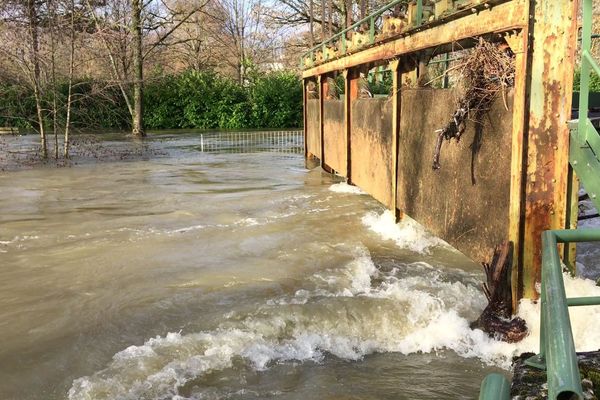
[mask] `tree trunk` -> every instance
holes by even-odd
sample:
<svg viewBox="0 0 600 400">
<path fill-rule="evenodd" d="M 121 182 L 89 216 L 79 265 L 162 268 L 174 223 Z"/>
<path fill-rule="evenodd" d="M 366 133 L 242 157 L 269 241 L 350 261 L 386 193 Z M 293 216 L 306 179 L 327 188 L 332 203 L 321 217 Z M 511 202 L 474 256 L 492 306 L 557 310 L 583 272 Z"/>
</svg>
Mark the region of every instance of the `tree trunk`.
<svg viewBox="0 0 600 400">
<path fill-rule="evenodd" d="M 38 26 L 39 24 L 35 0 L 27 0 L 29 30 L 31 42 L 31 54 L 33 66 L 33 77 L 32 77 L 38 122 L 41 141 L 41 148 L 42 158 L 46 159 L 48 155 L 47 150 L 46 136 L 44 128 L 43 111 L 41 101 L 40 76 L 39 45 L 39 41 Z"/>
<path fill-rule="evenodd" d="M 328 29 L 329 37 L 332 37 L 333 35 L 333 0 L 329 0 L 328 3 Z"/>
<path fill-rule="evenodd" d="M 52 110 L 53 133 L 54 137 L 54 155 L 56 161 L 59 157 L 58 134 L 58 121 L 57 117 L 58 109 L 57 95 L 56 74 L 56 37 L 55 33 L 56 21 L 55 6 L 54 1 L 48 1 L 51 25 L 50 27 L 51 49 L 51 66 Z"/>
<path fill-rule="evenodd" d="M 141 0 L 132 0 L 132 20 L 131 31 L 133 39 L 133 67 L 134 71 L 133 90 L 133 101 L 132 126 L 132 132 L 134 136 L 144 137 L 145 133 L 143 119 L 143 66 L 142 43 L 142 30 L 141 13 L 142 7 Z"/>
<path fill-rule="evenodd" d="M 69 73 L 67 104 L 65 127 L 63 151 L 63 155 L 65 159 L 69 159 L 69 145 L 70 123 L 72 99 L 72 92 L 74 68 L 75 37 L 75 0 L 71 0 L 71 15 L 70 38 Z"/>
<path fill-rule="evenodd" d="M 352 0 L 346 0 L 345 4 L 345 8 L 346 16 L 345 14 L 346 20 L 346 28 L 349 28 L 352 24 Z"/>
<path fill-rule="evenodd" d="M 315 45 L 314 28 L 314 0 L 310 0 L 309 3 L 310 24 L 310 46 L 312 49 Z"/>
<path fill-rule="evenodd" d="M 326 4 L 325 0 L 321 0 L 321 15 L 322 21 L 321 19 L 322 38 L 322 42 L 325 42 L 326 38 L 326 21 L 327 17 L 326 12 Z"/>
</svg>

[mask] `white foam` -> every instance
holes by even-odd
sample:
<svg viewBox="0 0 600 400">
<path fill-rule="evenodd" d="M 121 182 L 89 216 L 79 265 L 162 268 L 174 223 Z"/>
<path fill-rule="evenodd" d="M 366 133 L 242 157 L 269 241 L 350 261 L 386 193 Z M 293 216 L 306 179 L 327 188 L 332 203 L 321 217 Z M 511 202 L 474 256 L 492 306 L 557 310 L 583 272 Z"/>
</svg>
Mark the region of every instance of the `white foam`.
<svg viewBox="0 0 600 400">
<path fill-rule="evenodd" d="M 387 210 L 380 214 L 373 212 L 367 213 L 362 219 L 363 224 L 386 240 L 393 240 L 399 247 L 423 254 L 428 254 L 431 247 L 442 246 L 449 247 L 445 242 L 428 233 L 422 226 L 406 215 L 397 225 L 394 216 L 391 211 Z"/>
<path fill-rule="evenodd" d="M 329 190 L 333 192 L 340 193 L 353 194 L 362 195 L 366 194 L 363 190 L 356 186 L 350 185 L 344 182 L 334 184 L 329 187 Z"/>
<path fill-rule="evenodd" d="M 241 359 L 253 368 L 259 370 L 269 368 L 274 362 L 320 360 L 328 353 L 343 359 L 354 360 L 375 352 L 424 353 L 451 350 L 464 357 L 476 357 L 484 363 L 508 369 L 514 356 L 526 351 L 537 352 L 539 339 L 539 305 L 529 301 L 522 302 L 519 315 L 527 320 L 531 333 L 521 343 L 510 344 L 494 340 L 481 331 L 470 329 L 469 323 L 477 317 L 487 302 L 472 276 L 454 271 L 451 276 L 438 268 L 422 262 L 398 266 L 387 272 L 378 271 L 367 251 L 359 246 L 353 259 L 344 265 L 314 274 L 306 281 L 306 288 L 298 290 L 293 295 L 272 300 L 249 313 L 229 312 L 218 329 L 213 331 L 187 334 L 173 333 L 151 339 L 141 346 L 132 346 L 116 354 L 108 367 L 92 376 L 75 380 L 69 394 L 69 399 L 110 398 L 178 398 L 180 386 L 207 373 L 233 367 L 233 359 Z M 596 332 L 600 331 L 600 308 L 571 308 L 571 318 L 578 350 L 596 349 L 599 345 Z M 567 293 L 572 296 L 600 296 L 600 289 L 593 282 L 564 276 Z"/>
<path fill-rule="evenodd" d="M 169 234 L 181 233 L 185 233 L 198 230 L 201 230 L 207 227 L 206 225 L 200 224 L 199 225 L 195 225 L 187 227 L 185 227 L 173 230 L 167 230 L 166 233 Z"/>
</svg>

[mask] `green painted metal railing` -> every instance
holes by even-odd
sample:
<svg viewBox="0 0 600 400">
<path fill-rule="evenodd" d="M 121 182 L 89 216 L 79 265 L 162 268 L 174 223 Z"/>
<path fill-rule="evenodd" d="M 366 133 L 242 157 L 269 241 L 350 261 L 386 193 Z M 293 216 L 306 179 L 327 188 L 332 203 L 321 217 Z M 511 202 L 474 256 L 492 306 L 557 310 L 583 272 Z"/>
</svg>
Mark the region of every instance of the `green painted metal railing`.
<svg viewBox="0 0 600 400">
<path fill-rule="evenodd" d="M 600 242 L 600 229 L 579 229 L 575 230 L 561 230 L 545 231 L 542 235 L 543 252 L 542 257 L 541 307 L 540 338 L 540 353 L 526 361 L 527 365 L 547 371 L 548 399 L 554 400 L 558 399 L 583 400 L 583 396 L 577 358 L 569 316 L 568 306 L 583 306 L 600 305 L 600 297 L 583 297 L 567 298 L 563 278 L 563 270 L 557 246 L 559 243 Z M 503 376 L 496 374 L 489 374 L 482 383 L 479 400 L 508 400 L 511 396 L 504 388 L 508 383 Z"/>
<path fill-rule="evenodd" d="M 487 376 L 482 383 L 480 393 L 479 400 L 506 400 L 510 399 L 510 384 L 506 378 L 502 375 L 496 373 L 492 373 Z"/>
<path fill-rule="evenodd" d="M 557 230 L 544 232 L 542 236 L 543 253 L 542 259 L 541 318 L 540 345 L 540 353 L 526 361 L 527 365 L 547 370 L 548 394 L 548 399 L 583 399 L 579 370 L 568 310 L 568 306 L 579 306 L 600 305 L 600 297 L 587 297 L 567 298 L 565 291 L 563 279 L 563 270 L 557 247 L 557 243 L 594 242 L 600 242 L 600 229 L 578 229 L 576 230 Z"/>
<path fill-rule="evenodd" d="M 583 21 L 581 41 L 581 70 L 579 102 L 579 113 L 578 120 L 571 122 L 570 147 L 570 163 L 585 188 L 596 208 L 600 210 L 600 135 L 594 127 L 588 117 L 590 85 L 590 77 L 592 70 L 600 76 L 600 68 L 591 55 L 592 33 L 592 0 L 583 0 Z"/>
<path fill-rule="evenodd" d="M 315 62 L 315 53 L 320 50 L 326 55 L 326 46 L 332 44 L 338 40 L 341 40 L 341 51 L 344 55 L 348 53 L 347 34 L 366 23 L 369 23 L 369 36 L 370 44 L 375 44 L 376 21 L 381 15 L 398 5 L 407 2 L 404 0 L 394 0 L 381 8 L 362 19 L 356 22 L 352 25 L 318 45 L 312 48 L 302 55 L 301 60 L 301 65 L 304 65 L 304 61 L 308 56 L 313 66 Z M 423 8 L 423 0 L 417 0 L 416 21 L 417 28 L 422 24 Z"/>
</svg>

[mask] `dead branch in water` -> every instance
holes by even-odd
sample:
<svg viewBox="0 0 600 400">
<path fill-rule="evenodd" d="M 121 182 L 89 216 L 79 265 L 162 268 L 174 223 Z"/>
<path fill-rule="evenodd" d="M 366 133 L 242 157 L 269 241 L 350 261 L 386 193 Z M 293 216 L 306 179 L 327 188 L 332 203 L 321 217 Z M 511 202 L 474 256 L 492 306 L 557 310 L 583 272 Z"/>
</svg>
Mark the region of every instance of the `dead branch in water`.
<svg viewBox="0 0 600 400">
<path fill-rule="evenodd" d="M 436 131 L 437 137 L 433 160 L 433 169 L 440 169 L 440 156 L 443 140 L 455 139 L 459 141 L 466 128 L 468 118 L 480 123 L 482 117 L 490 108 L 497 95 L 501 94 L 506 108 L 508 109 L 506 101 L 506 88 L 513 85 L 515 71 L 514 58 L 508 47 L 488 42 L 480 38 L 478 44 L 469 55 L 463 58 L 461 63 L 453 68 L 459 71 L 460 80 L 462 84 L 464 92 L 459 101 L 457 107 L 448 124 L 443 128 Z"/>
<path fill-rule="evenodd" d="M 513 242 L 505 242 L 496 248 L 491 263 L 484 263 L 483 265 L 486 275 L 486 283 L 483 284 L 483 289 L 489 304 L 484 310 L 478 320 L 471 324 L 471 328 L 475 329 L 477 328 L 482 330 L 490 336 L 503 341 L 511 343 L 520 341 L 526 336 L 528 331 L 525 321 L 519 317 L 515 317 L 512 302 L 511 270 L 512 266 Z"/>
</svg>

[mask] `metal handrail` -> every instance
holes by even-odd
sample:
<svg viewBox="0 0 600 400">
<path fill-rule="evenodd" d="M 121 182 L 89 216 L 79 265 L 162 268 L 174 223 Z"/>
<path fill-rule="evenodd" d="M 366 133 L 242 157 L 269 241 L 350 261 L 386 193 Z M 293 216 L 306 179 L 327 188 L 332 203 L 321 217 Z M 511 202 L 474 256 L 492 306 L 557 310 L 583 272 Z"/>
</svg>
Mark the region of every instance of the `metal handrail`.
<svg viewBox="0 0 600 400">
<path fill-rule="evenodd" d="M 510 400 L 510 384 L 506 378 L 502 375 L 495 373 L 493 373 L 486 376 L 482 383 L 480 393 L 479 400 Z"/>
<path fill-rule="evenodd" d="M 369 22 L 370 41 L 372 45 L 375 41 L 375 20 L 387 11 L 396 6 L 405 2 L 405 0 L 394 0 L 376 11 L 370 14 L 323 42 L 310 49 L 301 56 L 301 64 L 307 56 L 311 56 L 311 60 L 314 64 L 314 53 L 320 49 L 324 51 L 326 46 L 338 39 L 341 38 L 342 42 L 342 53 L 347 54 L 347 33 L 357 28 L 367 22 Z M 417 0 L 416 21 L 417 26 L 422 25 L 423 5 L 423 0 Z"/>
<path fill-rule="evenodd" d="M 589 109 L 590 80 L 592 70 L 600 76 L 600 67 L 591 55 L 592 33 L 592 17 L 593 11 L 592 0 L 583 0 L 583 21 L 581 39 L 581 67 L 579 101 L 579 115 L 577 121 L 572 121 L 572 126 L 570 152 L 570 163 L 581 180 L 593 203 L 600 209 L 600 135 L 594 127 L 588 117 Z"/>
<path fill-rule="evenodd" d="M 593 242 L 600 242 L 600 229 L 578 229 L 576 230 L 561 230 L 545 231 L 542 235 L 543 254 L 542 260 L 541 316 L 540 329 L 540 353 L 526 361 L 527 365 L 541 369 L 547 369 L 548 399 L 564 398 L 573 399 L 583 399 L 578 363 L 568 311 L 568 306 L 581 306 L 600 305 L 600 297 L 588 297 L 566 298 L 563 277 L 563 270 L 557 247 L 558 243 Z"/>
</svg>

